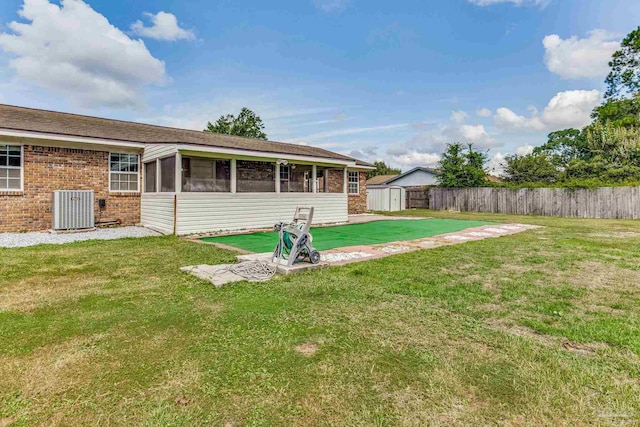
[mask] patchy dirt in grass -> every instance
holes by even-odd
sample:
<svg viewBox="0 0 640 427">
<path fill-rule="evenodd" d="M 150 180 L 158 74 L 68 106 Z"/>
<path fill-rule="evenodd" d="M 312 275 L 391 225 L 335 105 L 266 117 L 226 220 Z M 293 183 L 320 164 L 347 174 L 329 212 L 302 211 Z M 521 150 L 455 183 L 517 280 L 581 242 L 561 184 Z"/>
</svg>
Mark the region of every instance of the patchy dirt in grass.
<svg viewBox="0 0 640 427">
<path fill-rule="evenodd" d="M 0 288 L 0 311 L 32 312 L 41 308 L 62 303 L 69 303 L 91 294 L 114 295 L 131 292 L 131 288 L 126 286 L 118 287 L 106 287 L 113 282 L 111 278 L 104 276 L 89 276 L 85 274 L 75 274 L 77 275 L 49 278 L 45 276 L 38 276 L 9 285 Z M 150 290 L 156 288 L 151 280 L 147 280 L 143 283 L 136 283 L 136 291 Z"/>
<path fill-rule="evenodd" d="M 488 322 L 489 328 L 510 334 L 516 336 L 530 339 L 549 347 L 562 349 L 576 354 L 587 355 L 592 355 L 601 350 L 609 348 L 608 344 L 602 343 L 579 343 L 571 341 L 566 338 L 553 336 L 542 334 L 532 329 L 525 326 L 514 324 L 509 324 L 501 320 L 494 319 Z"/>
<path fill-rule="evenodd" d="M 559 278 L 563 279 L 572 284 L 583 286 L 591 289 L 598 288 L 609 289 L 619 291 L 624 290 L 639 291 L 638 284 L 640 281 L 640 270 L 631 270 L 620 267 L 612 263 L 607 263 L 591 260 L 580 262 L 577 268 L 573 268 L 569 274 L 565 273 L 561 274 Z"/>
<path fill-rule="evenodd" d="M 640 237 L 640 233 L 632 232 L 615 232 L 611 233 L 591 233 L 587 235 L 591 237 L 608 238 L 635 238 Z"/>
<path fill-rule="evenodd" d="M 318 345 L 314 343 L 310 342 L 308 342 L 299 345 L 295 347 L 295 350 L 303 356 L 308 358 L 312 357 L 317 353 L 318 349 Z"/>
<path fill-rule="evenodd" d="M 59 344 L 42 347 L 28 356 L 7 356 L 0 365 L 0 377 L 12 383 L 14 387 L 18 388 L 25 397 L 40 397 L 55 394 L 62 394 L 72 389 L 82 387 L 91 380 L 91 375 L 86 373 L 91 372 L 91 359 L 98 353 L 100 342 L 106 337 L 102 333 L 89 337 L 75 338 Z"/>
</svg>

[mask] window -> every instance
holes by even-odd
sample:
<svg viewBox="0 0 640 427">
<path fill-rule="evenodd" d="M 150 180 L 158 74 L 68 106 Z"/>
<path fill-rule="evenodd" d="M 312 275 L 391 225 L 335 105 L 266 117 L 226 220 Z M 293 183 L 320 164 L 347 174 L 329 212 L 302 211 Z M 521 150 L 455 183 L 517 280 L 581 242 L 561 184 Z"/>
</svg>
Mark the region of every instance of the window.
<svg viewBox="0 0 640 427">
<path fill-rule="evenodd" d="M 145 192 L 157 192 L 156 184 L 157 186 L 157 164 L 155 160 L 151 162 L 145 163 L 144 167 L 145 183 Z"/>
<path fill-rule="evenodd" d="M 289 181 L 290 183 L 291 171 L 290 166 L 286 165 L 280 165 L 280 191 L 283 192 L 289 192 L 290 190 Z"/>
<path fill-rule="evenodd" d="M 275 192 L 275 167 L 274 163 L 253 161 L 237 160 L 237 192 Z"/>
<path fill-rule="evenodd" d="M 201 158 L 182 158 L 182 192 L 230 192 L 231 174 L 230 160 L 220 160 Z"/>
<path fill-rule="evenodd" d="M 348 174 L 348 193 L 351 194 L 359 194 L 359 172 L 355 172 L 349 171 Z"/>
<path fill-rule="evenodd" d="M 20 191 L 22 187 L 22 182 L 21 178 L 22 170 L 22 146 L 0 145 L 0 191 Z"/>
<path fill-rule="evenodd" d="M 139 191 L 139 156 L 136 154 L 122 154 L 110 153 L 110 191 L 114 191 L 135 192 Z"/>
<path fill-rule="evenodd" d="M 176 160 L 175 155 L 171 157 L 165 158 L 160 160 L 160 192 L 175 192 L 175 174 Z"/>
</svg>

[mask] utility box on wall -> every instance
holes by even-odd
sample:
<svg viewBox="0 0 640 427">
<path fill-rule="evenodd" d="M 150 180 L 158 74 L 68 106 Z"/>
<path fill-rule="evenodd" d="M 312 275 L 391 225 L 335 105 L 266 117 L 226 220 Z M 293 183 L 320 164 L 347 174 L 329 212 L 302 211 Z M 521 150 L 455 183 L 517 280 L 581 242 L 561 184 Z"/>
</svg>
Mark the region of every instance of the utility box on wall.
<svg viewBox="0 0 640 427">
<path fill-rule="evenodd" d="M 94 228 L 94 190 L 59 190 L 53 192 L 53 200 L 52 213 L 53 221 L 52 228 L 55 230 L 72 230 Z"/>
</svg>

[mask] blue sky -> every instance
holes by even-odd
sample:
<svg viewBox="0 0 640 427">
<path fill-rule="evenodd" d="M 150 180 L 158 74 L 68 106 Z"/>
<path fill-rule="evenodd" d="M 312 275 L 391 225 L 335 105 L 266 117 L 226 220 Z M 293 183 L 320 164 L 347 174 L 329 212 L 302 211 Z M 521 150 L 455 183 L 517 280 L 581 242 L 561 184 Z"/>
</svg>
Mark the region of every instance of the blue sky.
<svg viewBox="0 0 640 427">
<path fill-rule="evenodd" d="M 237 113 L 243 105 L 253 109 L 264 119 L 270 139 L 318 146 L 370 160 L 382 159 L 405 170 L 416 165 L 434 165 L 447 142 L 471 142 L 490 153 L 493 169 L 506 153 L 524 153 L 545 142 L 548 131 L 588 124 L 589 112 L 600 100 L 608 59 L 622 37 L 640 24 L 640 7 L 635 0 L 480 0 L 403 1 L 351 0 L 194 1 L 140 0 L 134 2 L 110 0 L 3 0 L 0 5 L 0 102 L 196 129 L 222 114 Z"/>
</svg>

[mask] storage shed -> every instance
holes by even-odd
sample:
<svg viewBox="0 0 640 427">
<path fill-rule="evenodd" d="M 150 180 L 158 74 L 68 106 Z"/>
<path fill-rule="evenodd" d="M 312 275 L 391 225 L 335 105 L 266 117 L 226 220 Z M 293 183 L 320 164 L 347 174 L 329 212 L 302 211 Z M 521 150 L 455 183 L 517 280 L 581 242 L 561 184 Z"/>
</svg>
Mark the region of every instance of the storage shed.
<svg viewBox="0 0 640 427">
<path fill-rule="evenodd" d="M 374 211 L 398 211 L 406 209 L 406 191 L 403 187 L 391 185 L 373 185 L 371 186 L 367 186 L 367 210 Z"/>
</svg>

